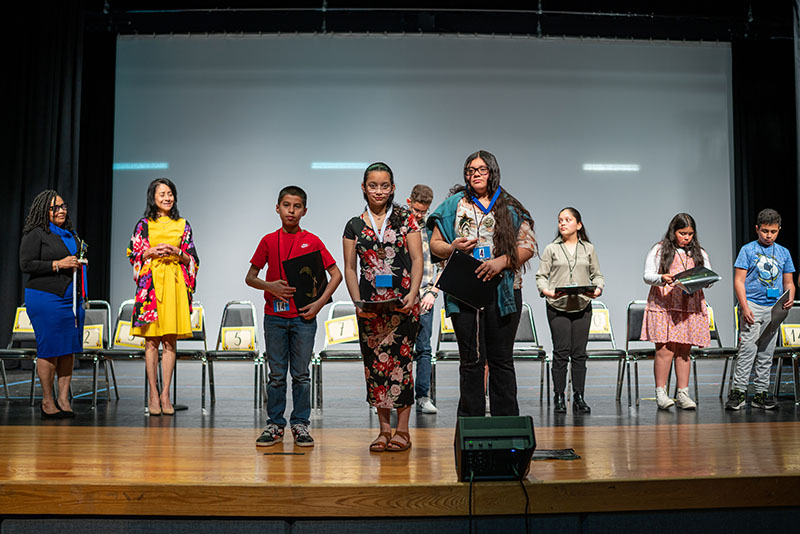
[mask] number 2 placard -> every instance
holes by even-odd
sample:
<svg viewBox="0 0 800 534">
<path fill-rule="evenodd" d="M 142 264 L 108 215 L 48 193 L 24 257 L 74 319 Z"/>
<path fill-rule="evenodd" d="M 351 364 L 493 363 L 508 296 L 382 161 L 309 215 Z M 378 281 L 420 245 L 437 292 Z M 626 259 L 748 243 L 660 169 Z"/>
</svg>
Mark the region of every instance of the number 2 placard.
<svg viewBox="0 0 800 534">
<path fill-rule="evenodd" d="M 98 324 L 94 325 L 85 325 L 83 335 L 83 349 L 102 349 L 103 328 L 103 324 Z"/>
</svg>

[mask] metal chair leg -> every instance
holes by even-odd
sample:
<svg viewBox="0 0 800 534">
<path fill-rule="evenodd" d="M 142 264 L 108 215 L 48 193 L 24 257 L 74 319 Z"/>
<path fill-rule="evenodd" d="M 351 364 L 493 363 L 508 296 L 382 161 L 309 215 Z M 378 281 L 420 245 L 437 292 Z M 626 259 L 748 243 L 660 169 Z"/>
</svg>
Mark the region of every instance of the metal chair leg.
<svg viewBox="0 0 800 534">
<path fill-rule="evenodd" d="M 692 358 L 693 374 L 694 383 L 695 401 L 698 405 L 700 401 L 699 398 L 699 393 L 698 378 L 697 371 L 696 358 Z"/>
<path fill-rule="evenodd" d="M 323 408 L 324 401 L 323 392 L 323 369 L 322 362 L 321 359 L 317 376 L 318 380 L 318 395 L 319 411 L 322 412 Z"/>
<path fill-rule="evenodd" d="M 211 402 L 212 405 L 215 404 L 216 399 L 215 396 L 215 388 L 214 371 L 213 360 L 209 360 L 208 364 L 209 380 L 209 386 Z"/>
<path fill-rule="evenodd" d="M 206 386 L 207 362 L 204 358 L 201 362 L 201 409 L 204 410 L 206 405 Z"/>
<path fill-rule="evenodd" d="M 638 364 L 638 360 L 634 360 L 635 383 L 635 389 L 636 401 L 635 403 L 638 408 L 640 402 L 639 381 Z"/>
<path fill-rule="evenodd" d="M 800 387 L 800 363 L 798 360 L 798 355 L 793 353 L 792 358 L 793 375 L 794 383 L 794 400 L 796 405 L 800 403 L 800 399 L 798 396 L 798 387 Z"/>
<path fill-rule="evenodd" d="M 93 360 L 93 364 L 92 368 L 93 372 L 92 381 L 92 390 L 93 392 L 91 408 L 93 409 L 96 408 L 97 402 L 97 378 L 99 361 L 96 356 Z"/>
<path fill-rule="evenodd" d="M 735 365 L 738 358 L 738 355 L 732 357 L 731 361 L 729 378 L 728 383 L 728 394 L 730 395 L 733 385 L 735 370 Z"/>
<path fill-rule="evenodd" d="M 626 364 L 625 362 L 627 377 L 627 383 L 628 403 L 629 408 L 632 402 L 631 385 L 631 370 L 630 366 L 631 364 L 630 360 L 626 360 Z"/>
<path fill-rule="evenodd" d="M 115 366 L 113 360 L 106 360 L 109 366 L 111 373 L 112 382 L 115 394 L 116 400 L 119 400 L 120 398 L 115 372 Z"/>
<path fill-rule="evenodd" d="M 38 362 L 38 358 L 34 357 L 32 360 L 31 384 L 30 391 L 30 405 L 34 407 L 34 401 L 35 385 L 37 368 Z"/>
<path fill-rule="evenodd" d="M 4 385 L 5 397 L 6 401 L 10 401 L 9 391 L 8 386 L 8 381 L 6 371 L 3 360 L 0 360 L 0 371 L 2 371 L 2 376 Z"/>
<path fill-rule="evenodd" d="M 540 392 L 539 400 L 541 406 L 543 399 L 544 380 L 545 370 L 545 357 L 542 357 L 540 364 L 540 389 L 539 394 Z"/>
<path fill-rule="evenodd" d="M 431 361 L 431 380 L 430 393 L 431 399 L 434 404 L 436 403 L 436 359 L 434 356 Z"/>
<path fill-rule="evenodd" d="M 177 362 L 177 357 L 175 363 L 173 370 L 173 374 L 172 378 L 173 384 L 173 401 L 176 405 L 178 400 L 177 395 L 177 371 L 178 367 Z"/>
<path fill-rule="evenodd" d="M 726 382 L 727 372 L 730 357 L 726 357 L 724 362 L 719 393 L 719 398 L 722 399 L 723 397 L 725 382 Z"/>
</svg>

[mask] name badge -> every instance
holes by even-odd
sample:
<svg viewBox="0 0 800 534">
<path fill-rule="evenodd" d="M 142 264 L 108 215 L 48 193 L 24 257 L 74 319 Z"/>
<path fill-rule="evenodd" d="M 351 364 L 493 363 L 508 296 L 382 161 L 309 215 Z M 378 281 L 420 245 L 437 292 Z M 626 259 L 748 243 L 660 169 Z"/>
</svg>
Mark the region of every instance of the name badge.
<svg viewBox="0 0 800 534">
<path fill-rule="evenodd" d="M 277 300 L 273 301 L 273 308 L 275 313 L 286 312 L 290 311 L 289 310 L 289 306 L 288 302 L 280 301 L 281 300 Z"/>
<path fill-rule="evenodd" d="M 781 291 L 777 288 L 776 288 L 771 287 L 766 289 L 766 294 L 767 298 L 779 298 L 781 295 Z"/>
<path fill-rule="evenodd" d="M 491 254 L 490 247 L 488 246 L 482 246 L 480 247 L 475 247 L 473 250 L 473 255 L 476 259 L 481 260 L 485 260 L 490 258 Z"/>
<path fill-rule="evenodd" d="M 376 275 L 375 280 L 375 284 L 376 288 L 392 288 L 392 275 L 388 274 L 379 274 L 381 275 Z"/>
</svg>

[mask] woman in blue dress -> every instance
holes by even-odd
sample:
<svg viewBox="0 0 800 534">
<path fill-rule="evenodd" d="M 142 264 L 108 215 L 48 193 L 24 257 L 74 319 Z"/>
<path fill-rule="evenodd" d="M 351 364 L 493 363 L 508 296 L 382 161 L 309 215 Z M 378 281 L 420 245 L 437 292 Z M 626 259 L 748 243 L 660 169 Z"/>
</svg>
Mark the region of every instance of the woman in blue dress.
<svg viewBox="0 0 800 534">
<path fill-rule="evenodd" d="M 82 264 L 78 259 L 82 243 L 74 231 L 68 215 L 67 205 L 55 190 L 45 190 L 34 199 L 25 223 L 19 254 L 21 271 L 29 275 L 25 291 L 25 305 L 35 333 L 37 348 L 37 370 L 43 394 L 40 410 L 42 419 L 58 419 L 75 417 L 70 405 L 69 393 L 74 359 L 74 354 L 82 351 L 82 336 L 84 317 L 82 302 L 84 283 Z M 73 299 L 73 273 L 76 269 L 79 274 L 76 287 L 77 303 Z M 53 381 L 58 374 L 58 399 L 53 397 Z"/>
</svg>

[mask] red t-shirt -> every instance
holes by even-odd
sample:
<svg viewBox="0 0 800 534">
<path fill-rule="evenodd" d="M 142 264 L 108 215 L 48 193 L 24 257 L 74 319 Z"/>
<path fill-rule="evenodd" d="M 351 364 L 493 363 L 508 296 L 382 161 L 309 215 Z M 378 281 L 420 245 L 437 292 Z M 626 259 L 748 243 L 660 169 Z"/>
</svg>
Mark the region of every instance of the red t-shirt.
<svg viewBox="0 0 800 534">
<path fill-rule="evenodd" d="M 266 235 L 261 240 L 251 260 L 251 264 L 260 270 L 267 266 L 266 281 L 287 280 L 282 263 L 283 261 L 317 251 L 321 253 L 323 264 L 326 270 L 335 264 L 335 260 L 318 237 L 310 232 L 302 230 L 294 234 L 290 234 L 281 229 Z M 289 299 L 289 311 L 274 312 L 274 301 L 281 302 L 265 289 L 264 293 L 265 303 L 264 314 L 289 318 L 298 317 L 298 312 L 293 299 Z"/>
</svg>

